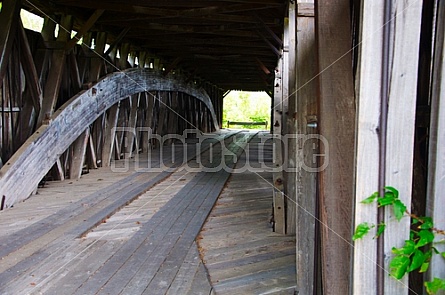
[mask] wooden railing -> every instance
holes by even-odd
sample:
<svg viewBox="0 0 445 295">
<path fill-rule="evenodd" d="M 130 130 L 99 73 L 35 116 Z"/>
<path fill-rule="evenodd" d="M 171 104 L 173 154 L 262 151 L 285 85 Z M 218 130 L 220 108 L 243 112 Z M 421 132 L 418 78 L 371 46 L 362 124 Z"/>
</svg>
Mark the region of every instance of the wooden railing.
<svg viewBox="0 0 445 295">
<path fill-rule="evenodd" d="M 238 126 L 242 125 L 247 126 L 245 125 L 252 126 L 259 126 L 264 125 L 266 130 L 268 127 L 268 123 L 267 121 L 261 122 L 241 122 L 231 121 L 227 121 L 227 128 L 230 128 L 230 125 L 238 125 Z"/>
</svg>

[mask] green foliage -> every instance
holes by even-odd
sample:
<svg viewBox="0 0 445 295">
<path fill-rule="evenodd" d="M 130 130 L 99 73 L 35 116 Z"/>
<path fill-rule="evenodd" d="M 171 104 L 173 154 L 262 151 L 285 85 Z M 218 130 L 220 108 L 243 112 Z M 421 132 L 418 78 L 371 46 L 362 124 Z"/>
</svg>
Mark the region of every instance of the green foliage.
<svg viewBox="0 0 445 295">
<path fill-rule="evenodd" d="M 445 279 L 435 278 L 434 277 L 433 281 L 425 283 L 426 291 L 427 289 L 428 294 L 434 294 L 438 292 L 440 290 L 445 290 Z"/>
<path fill-rule="evenodd" d="M 367 234 L 372 227 L 374 227 L 375 226 L 371 226 L 366 222 L 359 224 L 356 229 L 355 233 L 352 238 L 354 241 L 361 238 Z"/>
<path fill-rule="evenodd" d="M 407 212 L 407 207 L 399 198 L 399 192 L 395 188 L 387 186 L 382 197 L 377 191 L 360 203 L 367 204 L 377 203 L 377 207 L 391 206 L 397 221 L 400 221 L 404 216 L 408 216 L 412 217 L 412 225 L 416 225 L 416 229 L 410 231 L 410 239 L 405 241 L 405 244 L 399 248 L 393 247 L 392 250 L 394 256 L 389 264 L 390 273 L 394 278 L 401 279 L 407 273 L 417 270 L 422 273 L 428 270 L 432 256 L 438 254 L 445 258 L 445 252 L 440 253 L 433 245 L 435 237 L 435 232 L 440 233 L 444 233 L 434 228 L 434 224 L 431 217 L 421 217 L 415 216 Z M 435 278 L 433 280 L 424 284 L 428 294 L 434 294 L 441 290 L 445 290 L 445 279 Z M 357 226 L 356 230 L 352 238 L 354 241 L 364 237 L 375 225 L 364 222 Z M 386 225 L 383 223 L 378 225 L 377 230 L 376 237 L 378 237 L 385 231 Z"/>
<path fill-rule="evenodd" d="M 266 93 L 260 92 L 252 92 L 232 91 L 224 98 L 223 115 L 223 126 L 227 126 L 227 121 L 248 122 L 264 122 L 268 121 L 270 125 L 270 113 L 271 99 Z M 264 129 L 264 125 L 262 126 L 235 126 L 233 127 L 248 128 L 257 128 Z"/>
</svg>

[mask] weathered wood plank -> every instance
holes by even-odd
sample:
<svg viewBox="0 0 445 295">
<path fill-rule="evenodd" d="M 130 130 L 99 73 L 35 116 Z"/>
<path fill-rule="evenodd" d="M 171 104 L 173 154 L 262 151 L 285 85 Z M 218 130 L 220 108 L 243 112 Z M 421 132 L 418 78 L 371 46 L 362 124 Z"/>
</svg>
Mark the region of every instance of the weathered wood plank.
<svg viewBox="0 0 445 295">
<path fill-rule="evenodd" d="M 360 202 L 375 192 L 379 190 L 379 135 L 378 130 L 380 123 L 380 103 L 376 103 L 376 98 L 381 96 L 381 80 L 383 47 L 382 49 L 383 31 L 379 29 L 383 26 L 384 16 L 384 0 L 363 3 L 361 10 L 360 39 L 363 40 L 359 50 L 359 68 L 356 80 L 357 90 L 357 143 L 356 151 L 355 212 L 354 219 L 355 227 L 362 222 L 377 224 L 377 208 L 363 205 Z M 370 234 L 362 239 L 355 241 L 352 290 L 354 294 L 365 294 L 371 290 L 377 290 L 377 268 L 376 264 L 377 258 L 377 241 L 374 237 L 376 230 L 371 230 Z"/>
<path fill-rule="evenodd" d="M 297 250 L 296 255 L 297 283 L 299 294 L 313 294 L 315 286 L 315 275 L 316 221 L 314 216 L 316 216 L 317 180 L 318 163 L 313 163 L 319 153 L 317 147 L 319 144 L 315 138 L 311 139 L 308 137 L 317 132 L 316 124 L 317 112 L 316 104 L 317 88 L 315 81 L 309 82 L 317 74 L 315 28 L 315 18 L 300 15 L 300 9 L 301 3 L 298 3 L 297 32 L 297 106 L 297 135 L 302 137 L 297 142 L 297 181 L 296 185 L 297 189 L 296 201 L 298 205 L 296 213 L 296 232 Z M 305 3 L 309 7 L 311 4 L 313 10 L 313 3 Z"/>
<path fill-rule="evenodd" d="M 401 200 L 407 207 L 410 212 L 411 203 L 414 139 L 415 114 L 416 108 L 417 73 L 418 68 L 420 33 L 422 10 L 422 3 L 414 1 L 405 2 L 393 1 L 394 12 L 391 16 L 394 20 L 393 33 L 390 48 L 392 55 L 390 59 L 389 91 L 387 136 L 386 159 L 386 174 L 385 185 L 393 186 L 399 190 Z M 386 230 L 384 239 L 386 258 L 392 257 L 392 247 L 402 247 L 405 240 L 409 239 L 410 227 L 410 218 L 403 218 L 400 222 L 396 221 L 392 210 L 385 210 L 385 216 Z M 405 285 L 389 276 L 385 276 L 385 294 L 408 294 L 407 275 L 402 281 Z M 385 269 L 389 269 L 389 259 L 385 259 Z M 406 44 L 411 44 L 407 48 Z"/>
<path fill-rule="evenodd" d="M 439 2 L 437 18 L 438 22 L 436 38 L 434 69 L 432 89 L 431 122 L 430 128 L 429 161 L 428 165 L 429 169 L 428 174 L 427 209 L 427 215 L 433 218 L 435 226 L 440 229 L 445 229 L 445 221 L 443 217 L 445 210 L 445 169 L 444 165 L 445 161 L 445 39 L 443 33 L 445 30 L 445 2 Z M 428 280 L 432 280 L 436 277 L 442 278 L 445 271 L 445 264 L 442 258 L 437 255 L 433 255 L 428 274 Z M 445 244 L 435 243 L 435 247 L 441 252 L 445 252 Z M 436 236 L 436 241 L 439 242 L 439 236 Z"/>
<path fill-rule="evenodd" d="M 103 136 L 104 138 L 103 142 L 102 155 L 102 167 L 106 167 L 110 166 L 111 161 L 115 144 L 115 139 L 116 133 L 115 129 L 117 125 L 119 115 L 120 107 L 120 101 L 107 110 L 107 116 L 105 122 L 105 127 Z"/>
<path fill-rule="evenodd" d="M 135 149 L 136 155 L 138 152 L 138 147 L 139 143 L 138 143 L 136 134 L 137 114 L 139 106 L 141 94 L 140 93 L 131 96 L 131 105 L 130 112 L 128 120 L 128 130 L 126 133 L 126 145 L 125 149 L 126 153 L 125 158 L 129 158 L 133 157 L 133 149 L 134 145 L 136 145 Z"/>
<path fill-rule="evenodd" d="M 278 65 L 275 74 L 274 91 L 274 95 L 272 109 L 273 119 L 272 117 L 273 133 L 273 169 L 274 167 L 273 179 L 274 188 L 273 195 L 273 207 L 274 231 L 278 233 L 284 234 L 286 233 L 285 224 L 285 213 L 283 175 L 283 153 L 282 130 L 282 112 L 283 108 L 282 104 L 283 98 L 283 86 L 282 73 L 284 69 L 283 66 L 283 58 L 279 58 Z"/>
<path fill-rule="evenodd" d="M 289 10 L 288 39 L 286 43 L 288 44 L 287 64 L 288 78 L 288 95 L 284 99 L 288 101 L 288 107 L 285 124 L 287 132 L 290 136 L 286 143 L 287 145 L 287 164 L 286 181 L 285 185 L 286 189 L 286 234 L 296 234 L 296 212 L 297 208 L 296 204 L 297 198 L 297 177 L 296 172 L 298 163 L 297 162 L 297 141 L 296 137 L 297 133 L 297 53 L 297 25 L 296 2 L 291 2 L 289 5 Z"/>
<path fill-rule="evenodd" d="M 352 250 L 349 243 L 352 230 L 352 212 L 354 175 L 350 172 L 354 170 L 354 149 L 355 133 L 353 129 L 356 117 L 352 71 L 350 16 L 350 0 L 319 0 L 316 6 L 316 22 L 318 46 L 319 76 L 319 133 L 329 142 L 329 147 L 322 145 L 320 149 L 320 154 L 327 154 L 327 148 L 329 148 L 329 165 L 319 173 L 319 192 L 321 228 L 322 266 L 323 290 L 324 294 L 348 294 L 350 290 L 350 254 Z"/>
<path fill-rule="evenodd" d="M 72 146 L 73 152 L 71 159 L 69 174 L 71 179 L 79 179 L 81 176 L 84 163 L 85 157 L 88 141 L 90 134 L 89 128 L 87 128 L 81 136 L 75 140 Z"/>
</svg>

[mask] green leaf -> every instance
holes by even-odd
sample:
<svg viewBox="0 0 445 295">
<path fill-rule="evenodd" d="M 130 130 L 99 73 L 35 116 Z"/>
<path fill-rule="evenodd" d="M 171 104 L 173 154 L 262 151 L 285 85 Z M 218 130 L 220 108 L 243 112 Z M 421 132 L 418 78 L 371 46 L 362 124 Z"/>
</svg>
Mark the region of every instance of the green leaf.
<svg viewBox="0 0 445 295">
<path fill-rule="evenodd" d="M 382 223 L 378 225 L 377 232 L 375 237 L 377 238 L 383 233 L 386 228 L 386 224 Z"/>
<path fill-rule="evenodd" d="M 400 221 L 404 214 L 406 210 L 406 206 L 398 199 L 396 199 L 393 204 L 393 207 L 395 215 L 397 220 Z"/>
<path fill-rule="evenodd" d="M 421 266 L 420 271 L 419 269 L 419 273 L 423 273 L 427 271 L 429 267 L 429 262 L 424 262 Z"/>
<path fill-rule="evenodd" d="M 406 240 L 404 246 L 400 248 L 397 248 L 393 247 L 391 251 L 397 255 L 405 255 L 409 256 L 413 254 L 414 253 L 416 249 L 415 246 L 415 242 L 411 240 Z"/>
<path fill-rule="evenodd" d="M 445 252 L 443 252 L 441 253 L 440 254 L 444 259 L 445 257 Z"/>
<path fill-rule="evenodd" d="M 424 284 L 429 295 L 430 294 L 434 294 L 438 292 L 440 290 L 445 290 L 445 279 L 441 279 L 436 277 L 432 280 L 434 281 L 426 282 Z"/>
<path fill-rule="evenodd" d="M 398 190 L 393 187 L 389 186 L 386 186 L 384 187 L 386 191 L 385 194 L 385 196 L 388 192 L 389 193 L 393 194 L 396 199 L 399 197 L 399 193 Z"/>
<path fill-rule="evenodd" d="M 420 222 L 419 221 L 419 220 L 415 218 L 413 218 L 412 221 L 412 225 L 414 225 Z"/>
<path fill-rule="evenodd" d="M 430 243 L 434 240 L 434 235 L 431 231 L 427 230 L 422 230 L 418 232 L 418 235 L 420 238 L 416 245 L 416 249 L 417 248 L 421 247 Z"/>
<path fill-rule="evenodd" d="M 393 204 L 396 199 L 394 195 L 392 194 L 385 194 L 385 196 L 377 199 L 379 206 L 380 207 L 389 205 Z"/>
<path fill-rule="evenodd" d="M 367 234 L 372 227 L 374 227 L 373 225 L 371 226 L 366 222 L 359 224 L 356 228 L 355 234 L 354 234 L 352 238 L 353 240 L 354 241 L 361 238 Z"/>
<path fill-rule="evenodd" d="M 416 250 L 411 258 L 411 263 L 407 271 L 408 272 L 410 272 L 420 267 L 421 267 L 424 262 L 426 257 L 425 256 L 423 252 L 419 250 Z"/>
<path fill-rule="evenodd" d="M 422 217 L 421 220 L 423 223 L 418 227 L 421 229 L 430 229 L 434 227 L 433 221 L 431 217 Z"/>
<path fill-rule="evenodd" d="M 375 199 L 377 199 L 379 195 L 379 193 L 377 192 L 373 193 L 372 195 L 365 199 L 360 202 L 364 204 L 369 204 L 375 201 Z"/>
<path fill-rule="evenodd" d="M 404 276 L 407 271 L 408 266 L 410 265 L 410 261 L 409 257 L 405 256 L 395 256 L 391 261 L 389 266 L 390 268 L 391 275 L 395 277 L 396 279 L 400 279 Z"/>
</svg>

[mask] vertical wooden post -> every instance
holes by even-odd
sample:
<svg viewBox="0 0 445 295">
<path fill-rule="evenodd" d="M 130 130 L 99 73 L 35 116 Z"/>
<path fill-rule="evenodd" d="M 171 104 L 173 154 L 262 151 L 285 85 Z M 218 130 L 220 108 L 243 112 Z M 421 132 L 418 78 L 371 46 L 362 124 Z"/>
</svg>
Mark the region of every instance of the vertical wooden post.
<svg viewBox="0 0 445 295">
<path fill-rule="evenodd" d="M 387 146 L 386 153 L 386 185 L 393 186 L 399 190 L 401 201 L 406 205 L 409 212 L 411 205 L 411 201 L 415 118 L 418 63 L 422 7 L 422 2 L 411 1 L 405 2 L 393 1 L 394 13 L 391 18 L 396 22 L 391 26 L 394 30 L 392 48 L 392 57 L 389 81 L 390 87 L 388 110 Z M 392 257 L 392 247 L 402 247 L 405 240 L 409 239 L 410 227 L 410 220 L 405 218 L 397 222 L 391 210 L 386 210 L 386 216 L 385 221 L 387 225 L 384 238 L 385 248 L 385 257 Z M 385 276 L 385 294 L 408 294 L 407 284 L 408 278 L 404 278 L 405 285 L 389 276 Z M 384 268 L 389 269 L 389 260 Z"/>
<path fill-rule="evenodd" d="M 352 250 L 350 246 L 352 227 L 352 214 L 354 170 L 354 145 L 355 135 L 353 127 L 355 123 L 355 105 L 352 72 L 350 13 L 350 0 L 318 0 L 316 7 L 316 20 L 318 48 L 319 72 L 319 132 L 327 141 L 329 145 L 329 154 L 325 156 L 329 161 L 329 165 L 319 173 L 320 218 L 323 225 L 321 229 L 322 263 L 323 290 L 325 294 L 349 294 L 350 281 L 350 254 Z M 326 154 L 328 151 L 326 146 L 321 145 L 320 154 Z"/>
<path fill-rule="evenodd" d="M 166 113 L 168 101 L 168 92 L 164 91 L 161 91 L 159 95 L 159 109 L 158 124 L 156 129 L 156 133 L 161 136 L 165 134 L 164 130 L 166 118 L 167 114 Z"/>
<path fill-rule="evenodd" d="M 274 227 L 274 231 L 281 234 L 286 234 L 285 221 L 285 212 L 283 176 L 283 155 L 282 126 L 282 112 L 283 90 L 282 71 L 283 73 L 283 58 L 280 58 L 275 73 L 274 91 L 273 114 L 273 164 L 274 168 L 273 179 L 274 188 L 273 195 L 273 205 Z"/>
<path fill-rule="evenodd" d="M 0 88 L 2 85 L 3 81 L 9 61 L 11 51 L 14 39 L 15 39 L 16 33 L 18 27 L 20 16 L 21 0 L 8 0 L 2 2 L 2 9 L 0 13 L 0 28 L 1 26 L 0 35 Z"/>
<path fill-rule="evenodd" d="M 135 141 L 137 117 L 137 113 L 139 106 L 140 98 L 140 94 L 136 94 L 131 97 L 131 104 L 130 115 L 128 121 L 128 128 L 129 128 L 128 132 L 126 132 L 126 158 L 131 158 L 132 156 L 133 148 Z M 138 144 L 136 139 L 136 153 L 138 153 Z M 134 134 L 133 132 L 132 130 L 134 130 Z"/>
<path fill-rule="evenodd" d="M 115 129 L 119 115 L 119 103 L 114 105 L 107 111 L 108 115 L 106 121 L 104 133 L 104 141 L 102 153 L 102 162 L 104 167 L 110 166 L 111 159 L 114 148 L 115 140 Z"/>
<path fill-rule="evenodd" d="M 286 234 L 296 234 L 296 206 L 297 184 L 296 171 L 298 163 L 297 162 L 297 142 L 296 138 L 297 134 L 297 94 L 296 90 L 297 82 L 296 53 L 296 26 L 297 22 L 296 7 L 296 2 L 294 1 L 289 3 L 288 54 L 287 66 L 288 78 L 288 94 L 285 98 L 288 102 L 288 109 L 285 123 L 287 127 L 287 132 L 290 136 L 287 144 L 288 166 L 286 181 L 287 209 L 286 216 Z"/>
<path fill-rule="evenodd" d="M 435 227 L 441 229 L 445 229 L 445 221 L 444 217 L 445 207 L 445 143 L 445 40 L 444 36 L 445 28 L 445 2 L 439 1 L 437 17 L 435 56 L 434 60 L 432 92 L 431 114 L 430 135 L 428 173 L 427 210 L 427 215 L 433 218 Z M 439 255 L 435 255 L 431 261 L 429 271 L 427 277 L 430 281 L 437 277 L 441 278 L 445 272 L 445 264 L 443 260 Z M 434 247 L 442 253 L 445 252 L 445 245 L 439 242 L 441 237 L 437 235 Z"/>
<path fill-rule="evenodd" d="M 297 285 L 300 294 L 313 294 L 315 287 L 315 242 L 316 238 L 315 231 L 316 202 L 317 194 L 316 176 L 318 167 L 316 162 L 317 154 L 317 139 L 306 137 L 316 133 L 317 115 L 316 101 L 317 91 L 317 85 L 315 81 L 309 82 L 317 75 L 314 8 L 314 4 L 306 2 L 302 4 L 299 0 L 297 8 L 297 86 L 297 131 L 298 139 L 297 166 L 296 201 L 299 206 L 296 211 L 296 236 L 297 248 L 296 255 L 297 277 Z"/>
<path fill-rule="evenodd" d="M 70 169 L 69 173 L 70 177 L 70 179 L 77 179 L 81 177 L 83 165 L 84 163 L 87 144 L 90 136 L 89 128 L 87 128 L 78 139 L 74 142 L 72 146 L 73 148 L 73 154 L 71 158 Z"/>
<path fill-rule="evenodd" d="M 48 78 L 45 84 L 43 95 L 42 107 L 39 116 L 38 121 L 40 125 L 46 120 L 50 119 L 52 115 L 57 102 L 58 97 L 61 83 L 63 75 L 63 71 L 65 63 L 65 49 L 58 49 L 53 51 L 51 61 L 51 67 L 49 71 Z M 57 41 L 62 42 L 67 42 L 69 39 L 69 33 L 71 30 L 73 21 L 72 16 L 63 16 L 62 18 L 61 25 L 64 29 L 60 29 Z M 64 30 L 65 29 L 69 31 L 67 32 Z"/>
<path fill-rule="evenodd" d="M 431 120 L 430 129 L 428 175 L 427 206 L 427 215 L 432 217 L 436 228 L 445 229 L 445 223 L 444 215 L 445 209 L 445 164 L 445 68 L 445 39 L 444 35 L 445 29 L 445 2 L 439 1 L 438 11 L 437 15 L 438 24 L 436 28 L 436 39 L 433 80 L 432 87 Z M 442 278 L 445 273 L 445 264 L 442 258 L 438 255 L 434 255 L 431 261 L 427 279 L 431 281 L 436 277 Z M 445 252 L 445 245 L 439 242 L 441 237 L 437 235 L 434 246 L 442 253 Z"/>
<path fill-rule="evenodd" d="M 356 133 L 357 137 L 356 149 L 355 192 L 355 208 L 354 227 L 361 223 L 366 222 L 377 224 L 377 208 L 373 206 L 365 206 L 359 202 L 379 190 L 379 142 L 380 104 L 377 98 L 381 96 L 382 78 L 382 49 L 383 32 L 382 28 L 384 20 L 384 0 L 362 2 L 360 19 L 361 32 L 359 37 L 362 42 L 359 47 L 358 72 L 356 81 L 357 113 Z M 370 290 L 377 290 L 377 241 L 374 237 L 376 232 L 374 227 L 368 235 L 354 242 L 353 281 L 352 288 L 353 294 L 364 294 Z"/>
<path fill-rule="evenodd" d="M 145 113 L 145 121 L 144 126 L 149 130 L 144 130 L 142 136 L 142 149 L 143 153 L 148 153 L 150 147 L 149 143 L 153 127 L 153 117 L 154 107 L 155 93 L 146 93 L 146 101 L 147 101 Z"/>
</svg>

